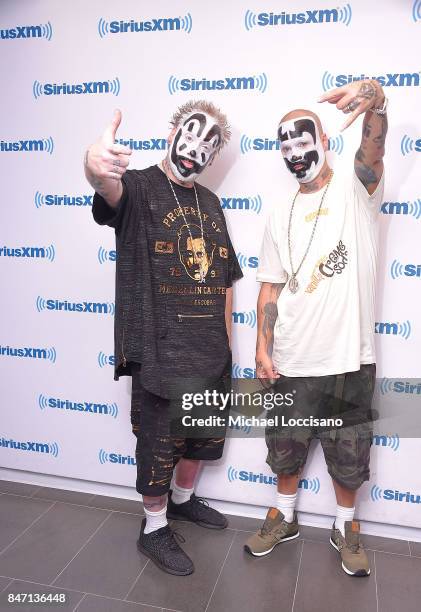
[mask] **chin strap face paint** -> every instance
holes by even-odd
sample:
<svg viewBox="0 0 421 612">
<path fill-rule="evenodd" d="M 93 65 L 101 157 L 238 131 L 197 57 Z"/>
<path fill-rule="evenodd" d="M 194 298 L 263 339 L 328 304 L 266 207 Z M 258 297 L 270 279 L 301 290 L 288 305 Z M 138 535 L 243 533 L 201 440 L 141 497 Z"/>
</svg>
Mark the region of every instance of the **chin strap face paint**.
<svg viewBox="0 0 421 612">
<path fill-rule="evenodd" d="M 312 118 L 308 116 L 304 116 L 280 123 L 278 130 L 278 137 L 281 143 L 281 151 L 285 162 L 288 169 L 300 183 L 306 183 L 312 181 L 319 173 L 325 161 L 326 156 L 317 126 Z"/>
<path fill-rule="evenodd" d="M 195 181 L 197 177 L 212 160 L 216 153 L 221 141 L 221 131 L 216 121 L 210 116 L 202 112 L 194 112 L 184 118 L 179 127 L 169 148 L 167 159 L 173 173 L 180 181 L 189 182 Z"/>
</svg>

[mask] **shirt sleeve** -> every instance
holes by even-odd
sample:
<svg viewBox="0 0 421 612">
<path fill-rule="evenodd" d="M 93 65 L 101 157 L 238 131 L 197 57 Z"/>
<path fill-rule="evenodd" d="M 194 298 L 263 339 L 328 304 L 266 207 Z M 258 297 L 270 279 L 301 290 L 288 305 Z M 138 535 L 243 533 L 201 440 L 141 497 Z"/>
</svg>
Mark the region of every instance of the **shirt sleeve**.
<svg viewBox="0 0 421 612">
<path fill-rule="evenodd" d="M 367 190 L 355 172 L 354 168 L 353 177 L 353 184 L 355 193 L 359 199 L 364 203 L 369 212 L 376 215 L 380 212 L 381 204 L 383 199 L 384 191 L 384 178 L 385 174 L 384 169 L 381 177 L 379 182 L 375 190 L 372 194 L 369 194 Z"/>
<path fill-rule="evenodd" d="M 227 236 L 228 258 L 228 267 L 227 284 L 227 288 L 232 287 L 234 281 L 241 279 L 243 277 L 243 273 L 240 266 L 235 252 L 229 235 L 228 230 L 227 231 Z"/>
<path fill-rule="evenodd" d="M 278 246 L 275 238 L 273 234 L 274 220 L 273 214 L 268 219 L 266 226 L 259 257 L 259 262 L 256 279 L 260 282 L 266 282 L 280 284 L 287 283 L 288 275 L 283 266 L 281 260 Z"/>
<path fill-rule="evenodd" d="M 107 225 L 113 228 L 118 232 L 120 228 L 127 209 L 129 205 L 129 191 L 126 182 L 125 175 L 122 179 L 123 192 L 117 207 L 111 207 L 99 193 L 95 192 L 93 200 L 92 212 L 94 220 L 100 225 Z"/>
</svg>

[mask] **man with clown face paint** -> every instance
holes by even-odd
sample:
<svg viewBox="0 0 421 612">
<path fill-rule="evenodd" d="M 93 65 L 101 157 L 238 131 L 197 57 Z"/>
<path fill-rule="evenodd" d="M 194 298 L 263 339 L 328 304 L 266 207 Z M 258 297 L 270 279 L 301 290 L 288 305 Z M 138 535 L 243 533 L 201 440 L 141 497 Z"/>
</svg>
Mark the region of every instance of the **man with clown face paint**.
<svg viewBox="0 0 421 612">
<path fill-rule="evenodd" d="M 277 502 L 269 510 L 262 528 L 246 541 L 245 550 L 255 556 L 267 555 L 279 543 L 298 537 L 299 528 L 295 509 L 299 482 L 312 438 L 320 440 L 337 499 L 336 515 L 329 542 L 338 551 L 342 569 L 351 576 L 368 576 L 370 572 L 368 560 L 359 539 L 359 522 L 353 519 L 358 488 L 369 479 L 369 464 L 372 430 L 371 404 L 375 381 L 376 362 L 374 345 L 376 264 L 378 251 L 377 222 L 384 186 L 383 160 L 387 127 L 386 109 L 387 101 L 378 81 L 365 80 L 349 84 L 325 94 L 319 101 L 327 101 L 349 115 L 343 130 L 364 112 L 362 139 L 352 167 L 330 167 L 326 155 L 328 140 L 318 116 L 312 111 L 297 109 L 286 114 L 279 123 L 278 132 L 281 152 L 287 169 L 297 182 L 288 193 L 286 189 L 267 222 L 260 255 L 257 279 L 261 284 L 257 307 L 258 327 L 256 366 L 258 378 L 273 391 L 292 395 L 294 404 L 277 415 L 282 425 L 266 429 L 267 462 L 277 477 Z"/>
<path fill-rule="evenodd" d="M 167 157 L 171 170 L 176 178 L 182 182 L 191 182 L 197 179 L 199 175 L 213 159 L 221 143 L 221 129 L 212 117 L 205 113 L 199 113 L 195 112 L 187 117 L 177 131 L 171 143 Z"/>
<path fill-rule="evenodd" d="M 187 575 L 194 571 L 193 562 L 179 545 L 166 519 L 191 521 L 209 529 L 225 529 L 228 520 L 194 493 L 194 486 L 202 460 L 217 460 L 222 456 L 226 428 L 198 430 L 179 426 L 183 395 L 195 391 L 225 389 L 230 380 L 231 366 L 230 332 L 232 312 L 232 284 L 243 276 L 231 242 L 218 198 L 209 190 L 196 182 L 230 138 L 230 133 L 226 118 L 214 105 L 205 101 L 188 102 L 173 114 L 166 158 L 159 164 L 143 170 L 127 170 L 131 149 L 115 142 L 122 114 L 118 111 L 98 142 L 89 147 L 85 157 L 85 175 L 94 189 L 93 214 L 95 222 L 115 228 L 117 254 L 115 336 L 115 380 L 121 375 L 132 375 L 131 425 L 136 438 L 137 491 L 142 494 L 145 513 L 137 543 L 139 550 L 163 570 L 174 575 Z M 221 409 L 217 404 L 212 411 Z"/>
</svg>

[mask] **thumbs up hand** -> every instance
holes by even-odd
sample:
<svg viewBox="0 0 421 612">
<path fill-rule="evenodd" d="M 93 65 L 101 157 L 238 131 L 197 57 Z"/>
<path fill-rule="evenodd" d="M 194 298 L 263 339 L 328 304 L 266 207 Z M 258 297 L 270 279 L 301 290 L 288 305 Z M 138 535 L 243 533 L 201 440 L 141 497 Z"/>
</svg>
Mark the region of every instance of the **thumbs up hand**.
<svg viewBox="0 0 421 612">
<path fill-rule="evenodd" d="M 121 111 L 116 109 L 111 121 L 105 129 L 99 140 L 88 148 L 85 157 L 85 170 L 88 180 L 92 183 L 92 178 L 103 180 L 110 179 L 119 181 L 129 165 L 129 157 L 132 153 L 132 150 L 126 146 L 115 144 L 116 133 L 122 118 Z"/>
</svg>

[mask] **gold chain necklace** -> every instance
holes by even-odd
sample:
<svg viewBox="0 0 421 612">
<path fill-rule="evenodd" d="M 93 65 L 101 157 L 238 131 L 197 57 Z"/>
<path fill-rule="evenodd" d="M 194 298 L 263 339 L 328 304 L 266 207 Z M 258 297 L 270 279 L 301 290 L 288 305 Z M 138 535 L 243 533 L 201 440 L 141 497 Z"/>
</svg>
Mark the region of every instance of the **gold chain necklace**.
<svg viewBox="0 0 421 612">
<path fill-rule="evenodd" d="M 296 199 L 300 192 L 300 188 L 295 195 L 292 204 L 289 217 L 288 230 L 288 247 L 291 271 L 291 276 L 288 283 L 288 287 L 292 293 L 296 293 L 299 287 L 299 285 L 296 277 L 302 266 L 311 246 L 323 202 L 334 173 L 332 170 L 330 176 L 323 193 L 319 206 L 308 245 L 303 257 L 296 271 L 294 271 L 292 260 L 291 239 L 291 227 L 292 215 Z"/>
<path fill-rule="evenodd" d="M 194 245 L 193 238 L 190 227 L 179 201 L 167 172 L 166 164 L 163 164 L 164 171 L 174 197 L 177 203 L 178 207 L 188 231 L 191 242 L 192 250 L 197 263 L 199 259 Z M 204 250 L 206 247 L 204 237 L 202 217 L 199 202 L 198 196 L 195 183 L 193 181 L 193 187 L 195 195 L 198 215 L 200 221 L 201 237 L 203 248 Z M 205 283 L 206 280 L 204 271 L 202 269 L 199 264 L 200 283 Z"/>
</svg>

